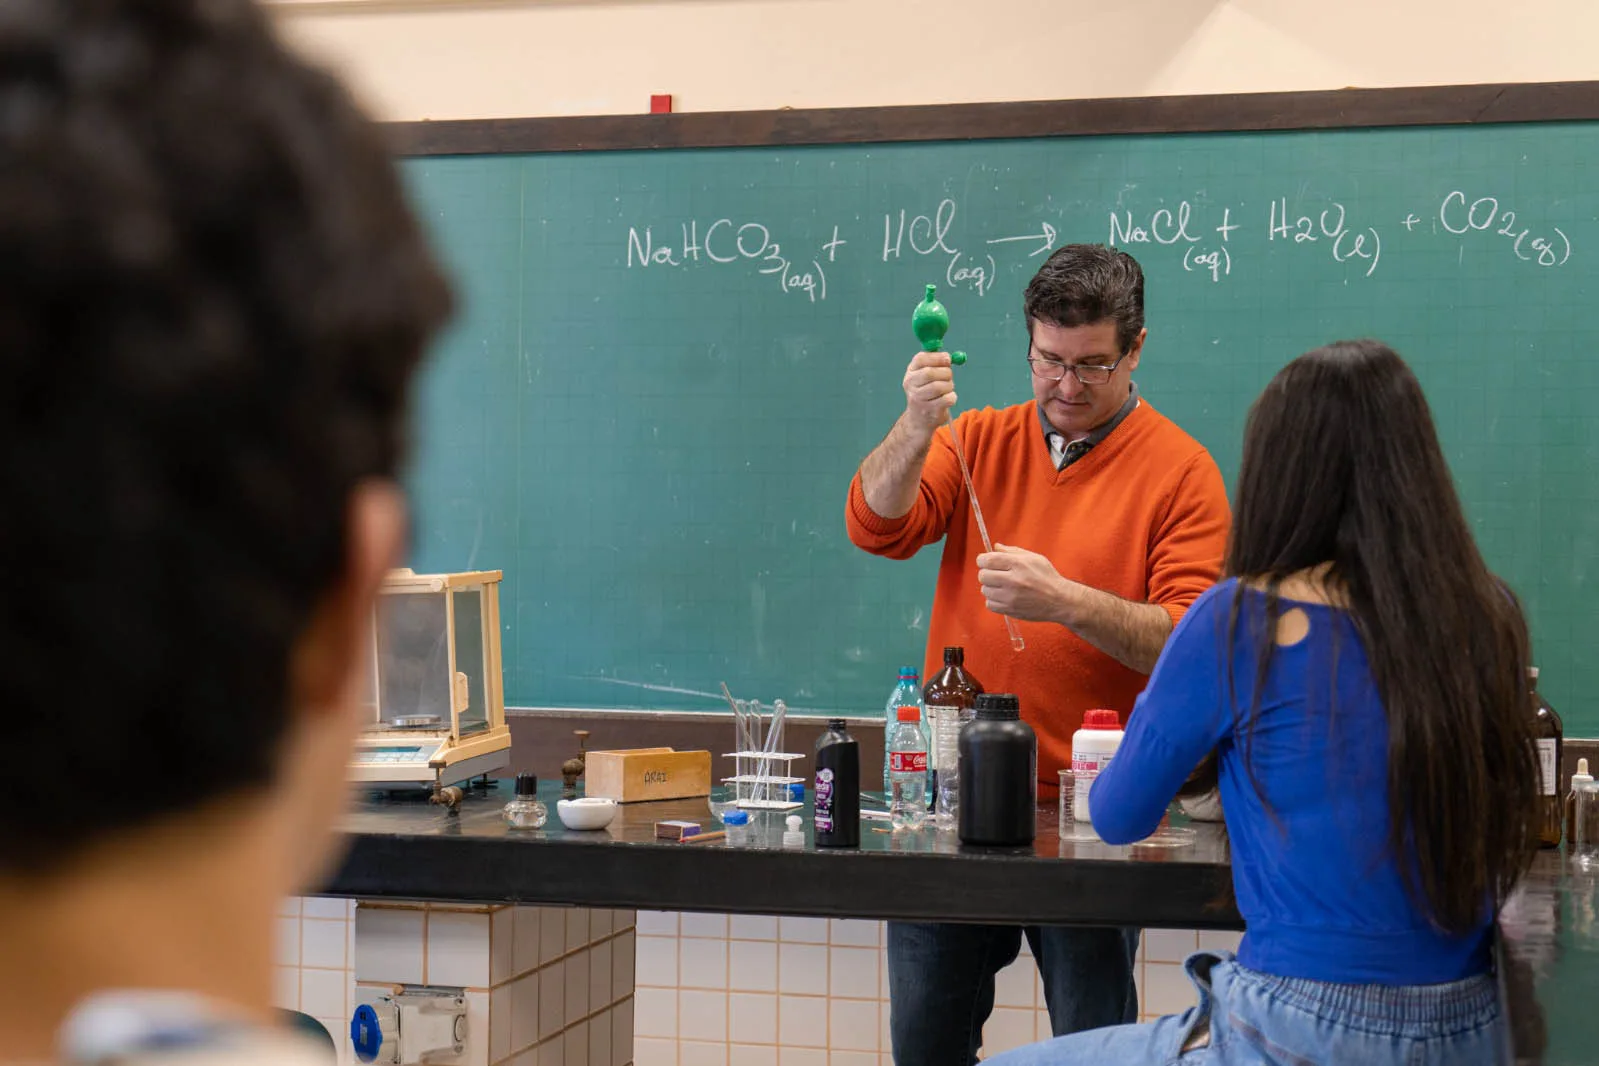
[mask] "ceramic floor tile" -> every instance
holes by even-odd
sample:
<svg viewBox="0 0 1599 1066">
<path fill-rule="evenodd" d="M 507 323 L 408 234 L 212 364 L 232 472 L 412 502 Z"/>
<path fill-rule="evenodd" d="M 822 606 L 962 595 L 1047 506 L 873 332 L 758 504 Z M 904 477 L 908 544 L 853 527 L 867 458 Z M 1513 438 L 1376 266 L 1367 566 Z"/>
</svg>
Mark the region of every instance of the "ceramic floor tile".
<svg viewBox="0 0 1599 1066">
<path fill-rule="evenodd" d="M 639 988 L 633 999 L 636 1005 L 635 1028 L 637 1038 L 649 1037 L 676 1040 L 678 1033 L 678 993 L 673 989 Z"/>
<path fill-rule="evenodd" d="M 864 1000 L 832 999 L 829 1004 L 828 1048 L 837 1050 L 878 1051 L 878 1006 L 876 1001 Z"/>
<path fill-rule="evenodd" d="M 816 918 L 792 917 L 785 916 L 779 919 L 779 935 L 781 940 L 790 942 L 824 944 L 828 942 L 829 934 L 828 919 Z"/>
<path fill-rule="evenodd" d="M 1192 930 L 1164 929 L 1146 929 L 1143 934 L 1144 956 L 1147 962 L 1181 963 L 1197 949 L 1197 933 Z"/>
<path fill-rule="evenodd" d="M 490 914 L 435 911 L 430 913 L 428 924 L 428 982 L 433 985 L 485 988 L 490 984 Z"/>
<path fill-rule="evenodd" d="M 636 928 L 639 935 L 677 936 L 679 932 L 678 914 L 674 912 L 640 911 L 637 914 Z"/>
<path fill-rule="evenodd" d="M 402 984 L 419 984 L 423 982 L 425 948 L 424 929 L 424 912 L 416 910 L 362 907 L 356 913 L 356 949 L 353 964 L 355 980 Z"/>
<path fill-rule="evenodd" d="M 775 942 L 759 941 L 730 941 L 728 945 L 729 959 L 729 988 L 742 991 L 777 991 L 778 946 Z"/>
<path fill-rule="evenodd" d="M 778 965 L 778 989 L 782 993 L 824 995 L 828 992 L 828 947 L 817 945 L 784 943 L 779 944 Z"/>
<path fill-rule="evenodd" d="M 731 915 L 729 921 L 729 937 L 736 939 L 765 940 L 776 940 L 778 936 L 778 920 L 776 916 L 758 915 Z"/>
<path fill-rule="evenodd" d="M 996 974 L 996 991 L 995 1002 L 997 1006 L 1032 1009 L 1038 1004 L 1035 998 L 1035 987 L 1038 981 L 1036 964 L 1029 958 L 1020 958 Z"/>
<path fill-rule="evenodd" d="M 779 1066 L 828 1066 L 827 1060 L 828 1056 L 826 1050 L 784 1046 L 779 1049 Z"/>
<path fill-rule="evenodd" d="M 779 997 L 778 1012 L 779 1045 L 783 1047 L 808 1047 L 825 1048 L 827 1040 L 828 1000 L 820 996 L 794 996 L 784 995 Z"/>
<path fill-rule="evenodd" d="M 302 904 L 302 916 L 310 918 L 349 920 L 351 901 L 341 898 L 304 897 Z"/>
<path fill-rule="evenodd" d="M 637 941 L 636 954 L 636 983 L 640 986 L 665 987 L 677 987 L 679 983 L 679 939 L 672 937 L 640 936 Z"/>
<path fill-rule="evenodd" d="M 678 993 L 678 1036 L 680 1040 L 717 1041 L 726 1042 L 728 1035 L 728 1000 L 726 992 L 683 990 Z"/>
<path fill-rule="evenodd" d="M 728 1066 L 728 1045 L 724 1042 L 711 1042 L 679 1041 L 679 1066 Z"/>
<path fill-rule="evenodd" d="M 676 1040 L 638 1037 L 634 1045 L 633 1066 L 679 1066 L 677 1054 L 678 1044 Z"/>
<path fill-rule="evenodd" d="M 983 1035 L 983 1056 L 987 1058 L 1004 1051 L 1028 1045 L 1035 1041 L 1036 1031 L 1034 1012 L 1031 1008 L 1024 1010 L 1012 1008 L 996 1008 L 984 1026 Z"/>
<path fill-rule="evenodd" d="M 280 916 L 277 920 L 276 932 L 275 963 L 281 966 L 299 967 L 301 955 L 301 920 L 297 915 L 293 917 Z"/>
<path fill-rule="evenodd" d="M 547 1040 L 563 1029 L 567 1019 L 565 1012 L 565 968 L 563 963 L 557 962 L 547 965 L 538 972 L 539 984 L 539 1037 L 541 1041 Z"/>
<path fill-rule="evenodd" d="M 832 947 L 830 953 L 829 992 L 832 996 L 874 1000 L 878 999 L 880 950 L 875 948 Z"/>
<path fill-rule="evenodd" d="M 724 989 L 728 987 L 729 958 L 729 942 L 724 939 L 704 939 L 684 937 L 678 940 L 680 985 L 687 988 Z"/>
<path fill-rule="evenodd" d="M 873 920 L 833 919 L 830 923 L 830 942 L 836 946 L 845 946 L 879 948 L 883 942 L 883 923 Z"/>
<path fill-rule="evenodd" d="M 339 1017 L 345 1013 L 351 981 L 347 970 L 301 970 L 300 975 L 300 1011 L 318 1017 Z"/>
<path fill-rule="evenodd" d="M 518 979 L 511 984 L 510 1028 L 511 1052 L 515 1054 L 536 1043 L 539 1039 L 538 1022 L 539 974 L 531 973 Z"/>
<path fill-rule="evenodd" d="M 589 976 L 589 1007 L 591 1011 L 607 1006 L 614 1001 L 612 986 L 612 941 L 607 941 L 594 946 L 588 954 Z"/>
<path fill-rule="evenodd" d="M 758 1044 L 776 1044 L 778 1036 L 778 1017 L 777 996 L 768 994 L 751 994 L 735 992 L 728 996 L 729 1039 L 735 1043 Z"/>
<path fill-rule="evenodd" d="M 727 938 L 728 932 L 728 916 L 721 914 L 686 913 L 680 915 L 679 920 L 680 926 L 679 935 L 685 937 Z"/>
<path fill-rule="evenodd" d="M 582 1018 L 602 1004 L 590 1004 L 590 973 L 591 951 L 581 951 L 568 956 L 563 962 L 565 978 L 565 1012 L 568 1019 Z"/>
<path fill-rule="evenodd" d="M 1144 997 L 1140 1007 L 1146 1013 L 1157 1016 L 1179 1012 L 1195 1004 L 1198 995 L 1181 965 L 1150 962 L 1146 966 L 1144 985 Z"/>
</svg>

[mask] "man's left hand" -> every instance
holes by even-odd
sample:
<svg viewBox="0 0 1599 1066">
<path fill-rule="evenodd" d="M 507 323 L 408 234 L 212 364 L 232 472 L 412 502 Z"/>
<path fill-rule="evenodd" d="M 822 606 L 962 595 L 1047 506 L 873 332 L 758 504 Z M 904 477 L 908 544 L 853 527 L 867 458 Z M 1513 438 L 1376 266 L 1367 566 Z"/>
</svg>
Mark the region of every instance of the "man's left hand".
<svg viewBox="0 0 1599 1066">
<path fill-rule="evenodd" d="M 1062 622 L 1069 610 L 1074 583 L 1060 575 L 1051 562 L 1043 555 L 1008 545 L 996 544 L 994 552 L 978 554 L 977 561 L 980 581 L 989 610 L 1020 620 Z"/>
</svg>

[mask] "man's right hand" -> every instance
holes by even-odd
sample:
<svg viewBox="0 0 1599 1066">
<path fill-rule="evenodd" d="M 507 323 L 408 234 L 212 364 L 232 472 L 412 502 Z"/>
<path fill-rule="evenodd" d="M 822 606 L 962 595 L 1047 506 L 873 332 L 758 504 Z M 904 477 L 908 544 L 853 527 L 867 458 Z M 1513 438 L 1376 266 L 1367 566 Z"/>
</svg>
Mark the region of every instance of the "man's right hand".
<svg viewBox="0 0 1599 1066">
<path fill-rule="evenodd" d="M 954 389 L 950 355 L 946 352 L 922 352 L 917 353 L 908 366 L 903 379 L 903 387 L 907 398 L 906 419 L 910 426 L 924 432 L 930 438 L 934 430 L 950 420 L 950 412 L 957 400 Z"/>
</svg>

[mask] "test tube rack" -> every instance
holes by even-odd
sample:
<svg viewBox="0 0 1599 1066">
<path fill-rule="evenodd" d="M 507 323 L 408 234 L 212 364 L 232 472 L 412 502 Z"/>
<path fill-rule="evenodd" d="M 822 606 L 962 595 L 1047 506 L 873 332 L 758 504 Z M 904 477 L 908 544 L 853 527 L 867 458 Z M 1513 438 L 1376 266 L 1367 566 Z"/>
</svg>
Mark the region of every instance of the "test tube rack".
<svg viewBox="0 0 1599 1066">
<path fill-rule="evenodd" d="M 769 723 L 762 717 L 759 701 L 735 701 L 735 750 L 724 754 L 735 761 L 735 775 L 722 781 L 734 788 L 734 806 L 746 809 L 786 811 L 803 807 L 802 801 L 790 798 L 790 785 L 804 785 L 804 778 L 792 776 L 792 763 L 804 758 L 804 754 L 781 751 L 786 709 L 781 700 L 774 702 L 774 712 Z"/>
</svg>

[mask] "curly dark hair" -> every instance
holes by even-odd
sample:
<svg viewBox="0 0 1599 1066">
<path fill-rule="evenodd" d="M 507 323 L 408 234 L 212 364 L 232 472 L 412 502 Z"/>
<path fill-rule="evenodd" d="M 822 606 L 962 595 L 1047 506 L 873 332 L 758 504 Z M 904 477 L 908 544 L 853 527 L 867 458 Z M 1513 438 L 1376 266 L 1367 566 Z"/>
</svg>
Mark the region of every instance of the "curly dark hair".
<svg viewBox="0 0 1599 1066">
<path fill-rule="evenodd" d="M 1118 345 L 1122 353 L 1128 352 L 1144 326 L 1144 277 L 1141 267 L 1130 254 L 1099 244 L 1070 244 L 1059 248 L 1048 257 L 1024 291 L 1024 310 L 1030 334 L 1034 320 L 1068 328 L 1110 320 L 1116 323 Z"/>
<path fill-rule="evenodd" d="M 7 783 L 29 800 L 21 815 L 0 819 L 0 874 L 54 866 L 98 838 L 270 782 L 288 720 L 288 666 L 292 645 L 343 568 L 347 501 L 360 480 L 395 476 L 402 456 L 409 387 L 423 352 L 451 313 L 452 294 L 411 213 L 380 130 L 360 112 L 334 78 L 290 54 L 248 0 L 11 0 L 0 7 L 0 560 L 0 701 L 11 724 Z M 61 784 L 67 769 L 81 782 L 124 784 L 111 802 L 100 789 Z"/>
</svg>

